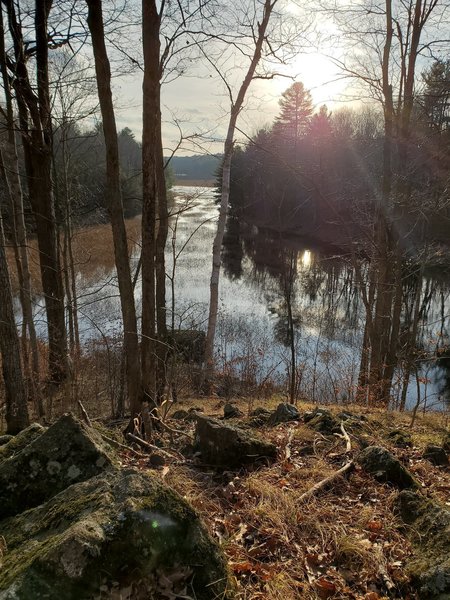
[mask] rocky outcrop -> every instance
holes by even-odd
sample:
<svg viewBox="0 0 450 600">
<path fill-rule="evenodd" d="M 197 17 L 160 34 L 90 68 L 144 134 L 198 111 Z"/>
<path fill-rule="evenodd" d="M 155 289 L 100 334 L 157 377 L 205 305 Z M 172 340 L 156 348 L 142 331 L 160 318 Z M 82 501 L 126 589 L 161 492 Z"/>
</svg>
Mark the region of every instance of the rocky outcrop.
<svg viewBox="0 0 450 600">
<path fill-rule="evenodd" d="M 276 447 L 272 444 L 251 435 L 243 429 L 225 424 L 215 419 L 197 415 L 197 420 L 195 436 L 195 448 L 200 451 L 204 462 L 213 466 L 233 468 L 253 462 L 258 459 L 263 458 L 275 459 L 277 452 Z"/>
<path fill-rule="evenodd" d="M 384 448 L 379 446 L 367 446 L 359 455 L 357 460 L 361 467 L 378 481 L 384 483 L 388 483 L 401 489 L 410 488 L 417 488 L 418 484 L 411 474 L 394 455 Z"/>
<path fill-rule="evenodd" d="M 7 549 L 3 557 L 3 567 L 0 572 L 0 600 L 7 600 L 92 600 L 100 598 L 123 599 L 194 597 L 200 600 L 209 600 L 226 597 L 227 571 L 221 552 L 209 537 L 196 514 L 182 498 L 158 482 L 154 477 L 131 470 L 114 469 L 70 486 L 44 504 L 0 523 L 1 535 L 5 538 Z"/>
<path fill-rule="evenodd" d="M 70 415 L 65 415 L 54 425 L 0 464 L 0 538 L 2 542 L 0 578 L 0 600 L 96 600 L 101 598 L 131 600 L 190 597 L 206 600 L 228 597 L 228 575 L 225 561 L 219 548 L 208 535 L 194 510 L 177 494 L 162 484 L 151 474 L 117 468 L 114 459 L 103 446 L 102 438 L 96 430 L 85 426 Z"/>
<path fill-rule="evenodd" d="M 439 505 L 425 498 L 417 492 L 406 490 L 399 493 L 397 501 L 397 509 L 402 519 L 408 526 L 408 532 L 412 540 L 415 552 L 413 558 L 407 563 L 407 571 L 411 578 L 413 584 L 417 589 L 419 598 L 426 600 L 448 600 L 450 596 L 450 511 Z"/>
<path fill-rule="evenodd" d="M 112 460 L 105 448 L 101 436 L 93 429 L 86 426 L 69 414 L 62 417 L 46 431 L 42 433 L 20 451 L 0 464 L 0 519 L 19 513 L 26 509 L 37 506 L 70 485 L 96 475 L 112 465 Z"/>
</svg>

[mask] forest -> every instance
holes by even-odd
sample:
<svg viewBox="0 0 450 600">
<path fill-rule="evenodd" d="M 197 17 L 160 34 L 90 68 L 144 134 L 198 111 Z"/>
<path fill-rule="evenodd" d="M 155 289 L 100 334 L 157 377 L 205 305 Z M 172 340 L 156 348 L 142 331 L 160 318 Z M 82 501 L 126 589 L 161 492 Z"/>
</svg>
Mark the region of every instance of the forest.
<svg viewBox="0 0 450 600">
<path fill-rule="evenodd" d="M 279 0 L 0 0 L 0 600 L 143 600 L 382 599 L 450 600 L 450 41 L 450 6 L 443 0 L 366 0 L 346 2 Z"/>
</svg>

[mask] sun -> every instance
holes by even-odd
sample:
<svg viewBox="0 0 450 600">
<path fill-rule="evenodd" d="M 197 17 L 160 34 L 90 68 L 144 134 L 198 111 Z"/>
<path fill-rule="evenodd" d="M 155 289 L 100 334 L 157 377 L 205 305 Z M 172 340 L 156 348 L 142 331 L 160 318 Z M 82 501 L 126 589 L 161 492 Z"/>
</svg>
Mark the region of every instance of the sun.
<svg viewBox="0 0 450 600">
<path fill-rule="evenodd" d="M 348 83 L 341 76 L 337 67 L 329 57 L 324 54 L 316 52 L 298 54 L 298 57 L 287 66 L 285 74 L 297 81 L 301 81 L 310 92 L 314 103 L 316 107 L 325 104 L 330 107 L 337 103 L 342 96 Z M 289 84 L 287 78 L 281 78 L 276 81 L 277 92 L 281 94 Z"/>
</svg>

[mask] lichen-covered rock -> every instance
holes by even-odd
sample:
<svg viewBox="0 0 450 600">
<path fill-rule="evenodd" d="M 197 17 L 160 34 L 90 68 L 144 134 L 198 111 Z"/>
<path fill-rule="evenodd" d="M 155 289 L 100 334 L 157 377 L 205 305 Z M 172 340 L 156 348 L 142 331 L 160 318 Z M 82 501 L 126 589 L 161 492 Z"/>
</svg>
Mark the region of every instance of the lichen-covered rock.
<svg viewBox="0 0 450 600">
<path fill-rule="evenodd" d="M 412 438 L 410 432 L 405 432 L 399 429 L 395 429 L 388 433 L 387 438 L 395 447 L 401 448 L 405 448 L 412 447 Z"/>
<path fill-rule="evenodd" d="M 26 446 L 32 442 L 46 431 L 44 427 L 37 423 L 34 423 L 14 436 L 8 436 L 12 438 L 4 444 L 0 446 L 0 463 L 21 451 Z"/>
<path fill-rule="evenodd" d="M 357 461 L 364 470 L 369 473 L 378 481 L 385 483 L 389 483 L 401 489 L 418 487 L 417 482 L 411 474 L 394 455 L 384 448 L 379 446 L 368 446 L 357 456 Z"/>
<path fill-rule="evenodd" d="M 450 512 L 441 506 L 425 498 L 418 493 L 409 490 L 405 490 L 399 493 L 397 501 L 397 509 L 404 522 L 411 526 L 408 530 L 415 551 L 412 559 L 407 563 L 406 568 L 417 591 L 420 598 L 424 600 L 448 600 L 450 596 Z"/>
<path fill-rule="evenodd" d="M 449 462 L 447 454 L 443 447 L 430 444 L 428 444 L 425 449 L 422 456 L 436 466 L 448 466 Z"/>
<path fill-rule="evenodd" d="M 112 465 L 112 459 L 106 450 L 101 437 L 95 430 L 86 426 L 68 414 L 60 418 L 57 422 L 14 455 L 0 463 L 0 519 L 16 514 L 40 504 L 74 483 L 85 480 L 101 472 Z"/>
<path fill-rule="evenodd" d="M 300 419 L 300 413 L 294 405 L 285 403 L 280 403 L 275 411 L 271 415 L 268 420 L 268 424 L 272 426 L 282 423 L 298 420 Z"/>
<path fill-rule="evenodd" d="M 304 414 L 304 422 L 317 431 L 324 434 L 329 435 L 340 432 L 340 422 L 328 410 L 321 408 L 317 408 L 312 411 Z"/>
<path fill-rule="evenodd" d="M 197 415 L 195 438 L 195 447 L 201 452 L 203 461 L 214 466 L 227 467 L 235 467 L 250 463 L 260 458 L 275 458 L 277 453 L 275 445 L 255 437 L 240 428 L 226 425 L 215 419 Z"/>
<path fill-rule="evenodd" d="M 230 403 L 226 403 L 223 410 L 224 414 L 223 418 L 225 419 L 238 418 L 242 416 L 243 416 L 243 414 L 235 404 Z"/>
<path fill-rule="evenodd" d="M 156 478 L 131 470 L 112 469 L 88 480 L 72 485 L 41 506 L 5 520 L 0 525 L 0 532 L 5 538 L 7 549 L 3 557 L 3 566 L 0 572 L 0 600 L 96 600 L 100 598 L 118 599 L 194 597 L 200 600 L 225 599 L 228 580 L 225 561 L 219 549 L 209 537 L 196 514 L 180 496 L 158 482 Z"/>
</svg>

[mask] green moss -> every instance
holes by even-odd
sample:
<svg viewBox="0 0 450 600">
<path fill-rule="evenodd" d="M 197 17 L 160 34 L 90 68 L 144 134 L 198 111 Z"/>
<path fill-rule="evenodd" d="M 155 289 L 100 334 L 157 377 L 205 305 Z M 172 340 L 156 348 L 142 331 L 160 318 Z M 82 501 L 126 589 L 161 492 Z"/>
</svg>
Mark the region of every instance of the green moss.
<svg viewBox="0 0 450 600">
<path fill-rule="evenodd" d="M 123 588 L 138 580 L 144 585 L 147 596 L 152 599 L 159 575 L 181 568 L 193 574 L 196 597 L 200 600 L 209 600 L 216 596 L 225 598 L 225 588 L 228 577 L 224 557 L 200 524 L 195 511 L 174 492 L 161 485 L 155 478 L 132 471 L 116 470 L 71 486 L 45 504 L 2 522 L 1 529 L 8 547 L 4 557 L 4 567 L 0 574 L 0 590 L 6 590 L 14 583 L 19 591 L 16 596 L 20 600 L 43 597 L 53 600 L 89 600 L 100 595 L 100 585 L 110 589 L 116 581 Z"/>
<path fill-rule="evenodd" d="M 45 428 L 38 423 L 34 423 L 19 433 L 6 443 L 0 447 L 0 463 L 21 451 L 22 450 L 33 441 L 45 432 Z"/>
</svg>

